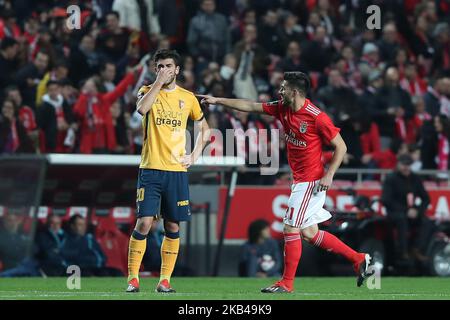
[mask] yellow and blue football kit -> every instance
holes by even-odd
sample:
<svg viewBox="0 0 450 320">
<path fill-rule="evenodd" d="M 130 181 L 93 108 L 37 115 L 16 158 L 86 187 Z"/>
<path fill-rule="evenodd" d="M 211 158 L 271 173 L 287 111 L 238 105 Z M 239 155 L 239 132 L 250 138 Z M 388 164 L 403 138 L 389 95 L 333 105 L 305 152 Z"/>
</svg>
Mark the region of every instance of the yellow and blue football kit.
<svg viewBox="0 0 450 320">
<path fill-rule="evenodd" d="M 139 174 L 137 193 L 137 217 L 148 216 L 154 216 L 158 214 L 159 207 L 161 204 L 161 214 L 164 218 L 174 222 L 190 220 L 188 179 L 187 170 L 180 162 L 181 158 L 186 154 L 185 148 L 186 144 L 186 129 L 188 118 L 197 121 L 203 120 L 203 114 L 198 101 L 193 93 L 177 86 L 172 90 L 161 89 L 151 108 L 143 117 L 143 146 Z M 150 90 L 151 86 L 142 86 L 138 93 L 139 99 Z"/>
<path fill-rule="evenodd" d="M 151 108 L 143 117 L 143 146 L 137 186 L 137 218 L 158 215 L 160 209 L 162 218 L 174 222 L 191 220 L 190 211 L 187 169 L 181 165 L 180 160 L 185 155 L 186 131 L 187 122 L 189 118 L 195 121 L 203 120 L 203 114 L 197 99 L 194 94 L 176 85 L 172 91 L 161 89 Z M 129 287 L 126 292 L 139 292 L 138 274 L 142 259 L 146 249 L 146 235 L 141 234 L 135 230 L 130 238 L 128 260 L 128 275 Z M 161 262 L 160 283 L 158 287 L 165 285 L 165 290 L 173 290 L 167 287 L 177 259 L 179 248 L 179 232 L 173 233 L 166 231 L 161 247 Z M 142 86 L 138 93 L 138 98 L 141 98 L 150 90 L 151 86 Z"/>
</svg>

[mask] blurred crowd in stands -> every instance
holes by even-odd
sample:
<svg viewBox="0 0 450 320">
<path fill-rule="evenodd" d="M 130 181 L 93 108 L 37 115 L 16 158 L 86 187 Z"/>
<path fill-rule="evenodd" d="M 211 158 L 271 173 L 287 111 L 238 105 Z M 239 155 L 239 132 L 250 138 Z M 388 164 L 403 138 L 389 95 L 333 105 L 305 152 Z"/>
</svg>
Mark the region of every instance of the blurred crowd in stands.
<svg viewBox="0 0 450 320">
<path fill-rule="evenodd" d="M 1 96 L 0 153 L 76 153 L 139 154 L 141 149 L 141 117 L 134 112 L 137 89 L 142 85 L 151 83 L 155 79 L 154 66 L 150 58 L 157 49 L 174 48 L 183 56 L 179 85 L 196 93 L 265 101 L 276 100 L 284 71 L 300 71 L 308 73 L 311 79 L 310 99 L 333 118 L 348 146 L 344 167 L 394 169 L 398 155 L 409 153 L 414 159 L 413 170 L 432 169 L 445 170 L 449 169 L 450 104 L 450 0 L 364 1 L 310 0 L 106 0 L 79 1 L 62 0 L 0 0 L 0 92 Z M 281 123 L 269 116 L 226 111 L 220 106 L 209 106 L 205 111 L 210 126 L 223 132 L 227 129 L 281 129 Z M 366 8 L 373 3 L 381 8 L 381 29 L 368 30 Z M 81 6 L 81 30 L 68 28 L 66 8 L 73 4 Z M 279 134 L 281 165 L 286 165 L 284 134 Z M 258 140 L 242 146 L 246 155 L 258 151 Z M 263 135 L 256 137 L 268 145 L 272 137 Z M 328 162 L 331 154 L 325 151 L 323 161 Z"/>
<path fill-rule="evenodd" d="M 79 214 L 75 214 L 69 217 L 65 217 L 55 214 L 49 216 L 43 224 L 39 221 L 35 234 L 30 233 L 29 224 L 31 220 L 26 217 L 14 213 L 0 218 L 0 277 L 39 276 L 67 276 L 68 266 L 78 266 L 82 276 L 124 276 L 127 272 L 127 256 L 128 242 L 131 225 L 125 226 L 126 230 L 120 230 L 113 220 L 105 218 L 94 221 Z M 161 261 L 160 252 L 160 247 L 164 234 L 162 225 L 156 220 L 152 226 L 147 241 L 147 249 L 143 261 L 142 271 L 146 271 L 151 275 L 159 275 Z M 180 262 L 175 270 L 175 274 L 180 275 L 190 271 Z"/>
</svg>

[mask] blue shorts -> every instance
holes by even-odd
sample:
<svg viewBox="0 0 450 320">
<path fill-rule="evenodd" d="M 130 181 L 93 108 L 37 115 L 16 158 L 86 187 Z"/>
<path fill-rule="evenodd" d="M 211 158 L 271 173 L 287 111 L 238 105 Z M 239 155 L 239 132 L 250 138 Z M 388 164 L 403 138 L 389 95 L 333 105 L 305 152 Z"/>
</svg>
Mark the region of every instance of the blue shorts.
<svg viewBox="0 0 450 320">
<path fill-rule="evenodd" d="M 166 171 L 150 169 L 139 169 L 139 174 L 137 186 L 137 217 L 157 216 L 160 212 L 163 218 L 173 222 L 188 221 L 191 219 L 189 196 L 188 176 L 187 172 L 182 172 Z"/>
</svg>

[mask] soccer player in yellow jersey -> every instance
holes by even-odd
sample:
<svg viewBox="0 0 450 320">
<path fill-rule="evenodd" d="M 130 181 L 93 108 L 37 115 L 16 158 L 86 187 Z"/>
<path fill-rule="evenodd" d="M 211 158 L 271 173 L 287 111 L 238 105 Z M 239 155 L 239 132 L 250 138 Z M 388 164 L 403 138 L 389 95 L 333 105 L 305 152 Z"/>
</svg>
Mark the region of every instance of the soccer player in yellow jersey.
<svg viewBox="0 0 450 320">
<path fill-rule="evenodd" d="M 176 83 L 176 78 L 180 71 L 180 57 L 176 51 L 166 50 L 160 50 L 154 55 L 157 77 L 153 84 L 141 87 L 138 93 L 137 110 L 143 117 L 143 144 L 137 190 L 137 222 L 130 239 L 128 257 L 128 285 L 127 292 L 139 292 L 139 280 L 138 276 L 141 263 L 146 247 L 146 237 L 150 229 L 153 219 L 158 215 L 159 209 L 164 221 L 165 234 L 161 247 L 161 255 L 162 261 L 160 279 L 155 291 L 168 293 L 175 292 L 170 285 L 170 278 L 175 265 L 179 249 L 179 221 L 187 221 L 191 218 L 190 211 L 187 168 L 197 160 L 209 138 L 209 128 L 197 99 L 193 93 L 180 87 Z M 192 154 L 187 155 L 185 149 L 185 131 L 188 119 L 192 119 L 199 132 Z"/>
</svg>

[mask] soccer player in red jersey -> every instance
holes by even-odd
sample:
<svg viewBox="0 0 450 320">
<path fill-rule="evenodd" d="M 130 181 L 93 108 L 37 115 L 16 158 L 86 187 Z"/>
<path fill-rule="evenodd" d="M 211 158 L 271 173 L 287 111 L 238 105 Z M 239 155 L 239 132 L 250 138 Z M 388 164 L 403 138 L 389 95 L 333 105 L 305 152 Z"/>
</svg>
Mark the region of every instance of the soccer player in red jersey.
<svg viewBox="0 0 450 320">
<path fill-rule="evenodd" d="M 301 238 L 322 249 L 341 255 L 351 262 L 357 275 L 357 286 L 361 286 L 364 280 L 368 275 L 368 269 L 371 258 L 368 254 L 356 252 L 333 235 L 325 231 L 319 230 L 318 224 L 328 220 L 332 215 L 323 208 L 326 197 L 326 192 L 331 185 L 335 173 L 339 167 L 347 150 L 346 145 L 339 133 L 340 129 L 335 126 L 327 114 L 313 104 L 306 96 L 310 86 L 310 81 L 306 74 L 299 72 L 286 72 L 279 91 L 282 100 L 265 103 L 260 103 L 239 99 L 216 98 L 211 96 L 201 95 L 203 104 L 220 104 L 233 109 L 246 112 L 266 113 L 275 117 L 283 124 L 287 148 L 288 160 L 294 179 L 284 221 L 284 271 L 282 279 L 274 284 L 260 291 L 267 293 L 273 293 L 292 292 L 297 267 L 301 256 L 302 248 Z M 323 144 L 331 144 L 335 150 L 330 164 L 326 173 L 321 161 Z"/>
</svg>

